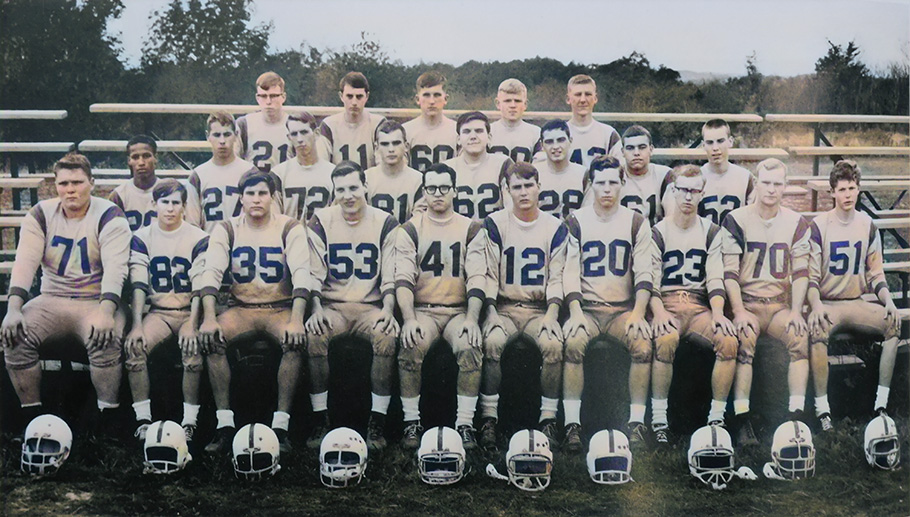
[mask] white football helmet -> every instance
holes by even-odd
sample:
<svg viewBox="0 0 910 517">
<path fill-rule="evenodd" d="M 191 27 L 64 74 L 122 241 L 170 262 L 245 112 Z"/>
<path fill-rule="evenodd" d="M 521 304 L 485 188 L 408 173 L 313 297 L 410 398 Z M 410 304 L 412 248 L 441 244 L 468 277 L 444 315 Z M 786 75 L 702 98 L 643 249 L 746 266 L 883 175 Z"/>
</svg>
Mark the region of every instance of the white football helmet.
<svg viewBox="0 0 910 517">
<path fill-rule="evenodd" d="M 46 414 L 35 418 L 28 424 L 23 438 L 21 458 L 21 470 L 26 473 L 38 476 L 54 475 L 69 456 L 72 446 L 73 435 L 71 430 L 64 420 L 54 415 Z"/>
<path fill-rule="evenodd" d="M 900 441 L 895 423 L 889 416 L 882 414 L 871 420 L 865 429 L 864 440 L 865 457 L 870 466 L 888 470 L 896 469 L 899 465 L 900 459 Z"/>
<path fill-rule="evenodd" d="M 326 486 L 332 488 L 344 488 L 350 485 L 355 485 L 360 482 L 366 470 L 368 458 L 368 448 L 362 436 L 354 430 L 346 427 L 342 427 L 333 430 L 326 434 L 321 444 L 319 456 L 320 466 L 320 480 Z"/>
<path fill-rule="evenodd" d="M 421 480 L 428 484 L 435 485 L 446 485 L 455 483 L 462 479 L 465 472 L 466 454 L 461 437 L 455 429 L 440 426 L 429 429 L 424 434 L 417 452 L 418 460 L 418 469 Z"/>
<path fill-rule="evenodd" d="M 734 450 L 731 437 L 727 430 L 720 426 L 710 425 L 699 428 L 692 434 L 687 456 L 690 473 L 701 481 L 717 490 L 724 488 L 734 475 Z"/>
<path fill-rule="evenodd" d="M 595 483 L 604 484 L 621 484 L 631 481 L 632 455 L 627 436 L 623 432 L 616 430 L 601 430 L 591 438 L 587 455 L 587 466 L 589 475 Z"/>
<path fill-rule="evenodd" d="M 145 473 L 170 474 L 182 469 L 193 459 L 189 453 L 184 430 L 182 426 L 172 421 L 158 421 L 153 423 L 148 427 L 144 443 Z"/>
<path fill-rule="evenodd" d="M 800 421 L 788 421 L 780 425 L 774 433 L 771 452 L 773 464 L 779 476 L 788 479 L 794 479 L 810 477 L 814 476 L 815 468 L 815 449 L 810 429 L 806 424 Z"/>
<path fill-rule="evenodd" d="M 533 430 L 522 430 L 515 433 L 511 438 L 506 456 L 506 464 L 510 482 L 520 489 L 528 491 L 539 491 L 545 489 L 550 483 L 553 461 L 553 456 L 548 439 L 542 432 Z"/>
<path fill-rule="evenodd" d="M 235 434 L 232 444 L 232 460 L 236 477 L 247 479 L 260 479 L 265 476 L 275 475 L 281 468 L 279 464 L 280 456 L 278 439 L 274 431 L 269 427 L 260 423 L 246 424 Z"/>
</svg>

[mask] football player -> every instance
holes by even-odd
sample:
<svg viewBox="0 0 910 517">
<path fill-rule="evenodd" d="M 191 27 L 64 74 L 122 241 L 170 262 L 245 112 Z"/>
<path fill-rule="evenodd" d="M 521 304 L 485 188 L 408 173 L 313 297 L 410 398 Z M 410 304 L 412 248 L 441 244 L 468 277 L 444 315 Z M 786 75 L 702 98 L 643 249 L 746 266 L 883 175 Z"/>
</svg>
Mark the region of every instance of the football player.
<svg viewBox="0 0 910 517">
<path fill-rule="evenodd" d="M 371 369 L 372 403 L 367 440 L 370 448 L 378 449 L 387 445 L 383 434 L 386 415 L 391 398 L 391 379 L 395 363 L 395 350 L 399 327 L 394 315 L 394 253 L 396 221 L 391 215 L 367 204 L 366 197 L 367 188 L 364 171 L 354 162 L 346 161 L 336 166 L 332 174 L 336 204 L 316 212 L 309 222 L 311 268 L 314 284 L 311 317 L 306 321 L 311 401 L 316 425 L 308 442 L 308 447 L 317 448 L 329 428 L 327 407 L 329 370 L 328 353 L 329 342 L 335 337 L 353 335 L 371 342 L 373 356 Z"/>
<path fill-rule="evenodd" d="M 756 203 L 735 209 L 723 219 L 722 226 L 728 231 L 723 233 L 724 283 L 740 341 L 734 385 L 734 406 L 738 444 L 757 444 L 749 416 L 753 358 L 758 335 L 764 333 L 781 342 L 787 348 L 790 360 L 788 375 L 790 420 L 800 419 L 804 404 L 809 371 L 808 356 L 808 328 L 801 312 L 808 288 L 809 224 L 801 215 L 780 205 L 787 182 L 787 168 L 781 161 L 773 158 L 760 162 L 757 167 Z"/>
<path fill-rule="evenodd" d="M 527 88 L 519 79 L 509 78 L 500 83 L 495 100 L 496 107 L 500 112 L 501 118 L 491 124 L 491 143 L 490 152 L 503 154 L 511 158 L 515 162 L 522 161 L 531 162 L 539 137 L 539 127 L 522 120 L 523 115 L 528 106 Z"/>
<path fill-rule="evenodd" d="M 377 128 L 375 134 L 375 150 L 379 164 L 365 171 L 368 188 L 368 199 L 373 206 L 393 215 L 400 224 L 408 220 L 422 193 L 421 185 L 423 174 L 407 165 L 407 135 L 402 125 L 394 121 L 383 121 Z"/>
<path fill-rule="evenodd" d="M 622 151 L 627 172 L 626 181 L 622 188 L 620 201 L 622 205 L 637 211 L 646 217 L 652 227 L 663 218 L 663 211 L 660 203 L 667 186 L 667 174 L 671 168 L 666 166 L 650 163 L 651 154 L 654 149 L 650 132 L 645 128 L 639 125 L 633 125 L 626 129 L 622 136 Z"/>
<path fill-rule="evenodd" d="M 278 437 L 284 452 L 289 451 L 288 429 L 292 404 L 301 366 L 301 351 L 305 341 L 304 318 L 311 279 L 309 272 L 309 249 L 305 227 L 300 222 L 273 209 L 273 198 L 278 192 L 274 174 L 254 167 L 242 175 L 237 185 L 243 210 L 242 215 L 220 223 L 212 230 L 208 249 L 204 256 L 205 267 L 201 280 L 203 319 L 198 332 L 199 343 L 209 351 L 206 360 L 216 406 L 217 429 L 214 439 L 204 448 L 208 452 L 226 452 L 230 447 L 235 432 L 234 416 L 229 404 L 231 372 L 226 353 L 228 347 L 258 332 L 267 334 L 280 343 L 282 352 L 278 373 L 278 399 L 271 426 Z M 232 282 L 230 286 L 231 307 L 216 317 L 216 296 L 227 271 Z"/>
<path fill-rule="evenodd" d="M 705 183 L 703 174 L 697 165 L 683 165 L 673 171 L 676 208 L 672 216 L 662 220 L 652 230 L 654 244 L 654 288 L 650 301 L 654 355 L 651 368 L 652 410 L 652 429 L 656 443 L 668 444 L 668 395 L 673 373 L 673 362 L 680 339 L 686 337 L 696 344 L 714 350 L 715 358 L 711 381 L 713 395 L 708 420 L 708 425 L 723 425 L 727 398 L 733 383 L 738 342 L 735 327 L 724 315 L 725 300 L 723 283 L 724 273 L 721 228 L 705 218 L 698 217 L 697 210 Z"/>
<path fill-rule="evenodd" d="M 285 81 L 277 73 L 269 71 L 262 74 L 256 79 L 256 101 L 262 110 L 238 117 L 236 127 L 239 138 L 235 140 L 236 152 L 239 157 L 249 161 L 262 170 L 267 171 L 293 156 L 286 134 L 286 121 L 288 116 L 283 107 L 286 100 Z"/>
<path fill-rule="evenodd" d="M 152 191 L 158 180 L 155 171 L 157 163 L 157 142 L 152 138 L 145 135 L 136 135 L 127 142 L 127 159 L 132 178 L 116 187 L 109 197 L 111 201 L 123 210 L 130 224 L 130 229 L 134 232 L 143 227 L 149 226 L 156 215 Z"/>
<path fill-rule="evenodd" d="M 594 107 L 598 101 L 596 85 L 593 79 L 587 75 L 575 75 L 568 81 L 566 101 L 571 109 L 572 115 L 568 123 L 573 140 L 570 150 L 570 160 L 575 163 L 579 163 L 587 169 L 595 156 L 608 154 L 621 160 L 622 156 L 620 135 L 613 127 L 607 124 L 594 120 L 593 115 Z"/>
<path fill-rule="evenodd" d="M 841 160 L 834 165 L 829 178 L 834 205 L 833 209 L 817 216 L 810 225 L 810 253 L 808 299 L 811 310 L 809 317 L 811 364 L 816 396 L 815 407 L 823 432 L 833 428 L 827 396 L 828 363 L 827 358 L 827 339 L 832 332 L 845 329 L 864 331 L 884 339 L 879 367 L 879 378 L 874 409 L 880 413 L 885 411 L 897 352 L 900 318 L 887 285 L 883 270 L 882 241 L 872 219 L 866 214 L 855 209 L 859 195 L 861 170 L 852 160 Z M 867 292 L 876 294 L 877 302 L 867 302 L 860 297 Z"/>
<path fill-rule="evenodd" d="M 540 430 L 552 439 L 557 431 L 556 422 L 562 370 L 563 334 L 557 319 L 563 297 L 563 273 L 566 257 L 567 229 L 561 221 L 539 209 L 539 174 L 531 164 L 524 162 L 516 164 L 510 162 L 502 175 L 512 201 L 512 208 L 496 212 L 483 221 L 487 252 L 486 303 L 488 307 L 483 327 L 484 353 L 481 404 L 483 423 L 481 430 L 481 444 L 487 449 L 495 447 L 501 372 L 500 358 L 508 340 L 522 335 L 538 345 L 542 353 Z"/>
<path fill-rule="evenodd" d="M 375 165 L 373 141 L 377 126 L 384 121 L 384 117 L 366 112 L 364 108 L 369 98 L 370 86 L 365 76 L 359 72 L 349 72 L 339 82 L 339 95 L 345 111 L 325 118 L 320 127 L 320 132 L 328 141 L 331 147 L 331 162 L 337 164 L 344 160 L 351 160 L 356 162 L 364 169 Z"/>
<path fill-rule="evenodd" d="M 647 433 L 644 421 L 650 376 L 652 355 L 651 332 L 645 317 L 653 285 L 652 242 L 651 229 L 642 215 L 619 204 L 625 172 L 619 160 L 608 154 L 593 160 L 586 175 L 593 194 L 594 203 L 570 214 L 566 221 L 569 233 L 565 278 L 566 299 L 569 304 L 569 317 L 562 330 L 566 338 L 565 362 L 563 373 L 563 404 L 565 412 L 566 432 L 564 443 L 567 450 L 578 453 L 582 448 L 580 418 L 581 397 L 584 384 L 583 363 L 586 349 L 591 340 L 604 333 L 621 342 L 628 350 L 632 360 L 629 373 L 630 413 L 627 434 L 633 442 L 642 443 Z"/>
<path fill-rule="evenodd" d="M 446 79 L 440 72 L 429 71 L 420 75 L 417 81 L 417 93 L 415 98 L 422 114 L 402 125 L 408 136 L 408 145 L 410 152 L 410 166 L 422 172 L 426 171 L 431 164 L 444 162 L 454 157 L 456 153 L 456 129 L 454 121 L 443 115 L 443 110 L 447 104 Z"/>
<path fill-rule="evenodd" d="M 540 128 L 540 142 L 545 155 L 545 161 L 535 162 L 535 166 L 540 172 L 541 191 L 540 196 L 540 208 L 554 216 L 564 218 L 582 205 L 584 197 L 585 168 L 581 164 L 570 162 L 569 157 L 569 151 L 572 141 L 570 131 L 566 122 L 561 120 L 550 120 Z"/>
<path fill-rule="evenodd" d="M 155 224 L 140 229 L 133 236 L 130 247 L 129 277 L 132 288 L 132 329 L 125 339 L 126 365 L 133 401 L 133 406 L 138 424 L 135 436 L 140 442 L 145 440 L 145 434 L 152 421 L 149 380 L 147 365 L 148 354 L 161 343 L 176 335 L 182 352 L 183 371 L 183 427 L 188 441 L 192 441 L 196 426 L 199 409 L 199 385 L 203 363 L 202 356 L 196 341 L 196 333 L 199 320 L 199 276 L 202 271 L 202 257 L 208 246 L 209 236 L 202 230 L 185 222 L 183 216 L 187 196 L 186 187 L 174 179 L 162 179 L 154 188 L 152 193 L 158 215 Z M 151 305 L 148 314 L 143 317 L 146 301 Z"/>
<path fill-rule="evenodd" d="M 310 219 L 315 210 L 328 206 L 332 199 L 331 194 L 332 189 L 331 176 L 334 165 L 330 162 L 321 158 L 317 150 L 318 140 L 316 119 L 308 111 L 295 114 L 289 114 L 287 122 L 287 137 L 295 148 L 296 159 L 286 161 L 276 166 L 273 171 L 281 182 L 284 214 L 304 222 Z"/>
<path fill-rule="evenodd" d="M 422 362 L 431 344 L 441 336 L 451 345 L 458 365 L 456 428 L 466 449 L 477 448 L 473 423 L 480 387 L 483 354 L 479 318 L 483 303 L 486 268 L 485 249 L 481 224 L 454 212 L 456 172 L 445 164 L 437 164 L 430 167 L 423 177 L 423 186 L 428 206 L 427 211 L 417 214 L 397 231 L 395 280 L 397 301 L 402 313 L 401 348 L 398 355 L 401 395 L 405 424 L 403 443 L 407 448 L 418 448 L 423 432 L 419 409 Z"/>
<path fill-rule="evenodd" d="M 490 124 L 487 116 L 478 111 L 462 113 L 457 119 L 456 128 L 459 146 L 461 151 L 458 156 L 444 163 L 456 171 L 457 177 L 457 194 L 454 204 L 457 213 L 476 220 L 481 220 L 503 207 L 501 188 L 501 182 L 506 170 L 514 163 L 509 157 L 498 153 L 494 154 L 487 151 L 490 137 Z"/>
<path fill-rule="evenodd" d="M 76 334 L 87 349 L 92 382 L 96 391 L 102 429 L 111 432 L 112 409 L 119 407 L 119 389 L 122 372 L 121 360 L 122 336 L 126 320 L 124 312 L 118 309 L 121 291 L 128 272 L 130 229 L 122 210 L 110 201 L 92 196 L 93 180 L 90 161 L 81 154 L 71 153 L 54 163 L 55 186 L 59 197 L 40 202 L 29 210 L 23 221 L 14 265 L 11 273 L 7 312 L 0 327 L 6 367 L 27 421 L 43 413 L 40 394 L 41 368 L 39 361 L 39 347 L 48 338 L 55 335 Z M 29 292 L 39 266 L 42 273 L 41 294 L 29 301 Z"/>
</svg>

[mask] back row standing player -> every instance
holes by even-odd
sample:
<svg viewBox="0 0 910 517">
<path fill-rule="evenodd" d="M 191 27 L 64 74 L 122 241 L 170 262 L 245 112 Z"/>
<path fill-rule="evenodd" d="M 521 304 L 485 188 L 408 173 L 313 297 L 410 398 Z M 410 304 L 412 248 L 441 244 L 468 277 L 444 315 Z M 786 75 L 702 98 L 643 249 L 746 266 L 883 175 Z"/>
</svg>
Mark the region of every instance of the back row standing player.
<svg viewBox="0 0 910 517">
<path fill-rule="evenodd" d="M 285 87 L 285 81 L 275 72 L 265 72 L 258 77 L 256 83 L 256 101 L 262 110 L 238 117 L 236 126 L 239 137 L 236 141 L 236 153 L 243 159 L 248 160 L 262 170 L 269 171 L 273 167 L 285 161 L 291 156 L 293 151 L 287 140 L 285 124 L 288 116 L 283 107 L 287 97 Z"/>
<path fill-rule="evenodd" d="M 581 74 L 571 77 L 568 83 L 566 102 L 570 106 L 572 115 L 568 123 L 573 140 L 569 158 L 572 162 L 581 164 L 587 169 L 596 156 L 608 154 L 622 161 L 621 141 L 620 136 L 616 130 L 610 125 L 594 120 L 593 116 L 594 108 L 598 100 L 596 84 L 590 76 Z"/>
<path fill-rule="evenodd" d="M 273 171 L 280 180 L 284 205 L 283 213 L 300 221 L 309 221 L 315 210 L 328 206 L 332 199 L 332 186 L 331 175 L 334 165 L 321 157 L 317 149 L 319 137 L 317 131 L 318 124 L 314 116 L 307 112 L 289 115 L 287 122 L 287 138 L 294 146 L 296 157 L 278 165 Z"/>
<path fill-rule="evenodd" d="M 524 121 L 522 117 L 528 105 L 527 88 L 519 79 L 510 78 L 503 81 L 498 88 L 495 104 L 501 115 L 500 119 L 491 124 L 491 133 L 490 152 L 503 154 L 511 158 L 513 162 L 523 161 L 528 163 L 532 160 L 540 135 L 540 129 L 536 126 Z"/>
<path fill-rule="evenodd" d="M 386 118 L 368 112 L 364 109 L 369 97 L 370 91 L 369 82 L 361 72 L 349 72 L 339 82 L 339 95 L 345 111 L 325 118 L 319 128 L 320 132 L 328 142 L 330 147 L 329 160 L 336 165 L 345 160 L 351 160 L 360 165 L 363 171 L 376 164 L 374 157 L 374 136 L 376 129 Z"/>
<path fill-rule="evenodd" d="M 159 180 L 156 175 L 157 155 L 157 144 L 154 139 L 145 135 L 136 135 L 127 142 L 127 160 L 131 175 L 131 180 L 123 183 L 115 188 L 108 199 L 123 210 L 127 218 L 132 232 L 152 224 L 152 220 L 156 217 L 155 204 L 152 193 Z"/>
<path fill-rule="evenodd" d="M 448 98 L 446 91 L 446 77 L 435 71 L 429 71 L 420 75 L 417 80 L 417 92 L 415 99 L 421 111 L 421 115 L 403 124 L 408 137 L 408 145 L 411 153 L 410 166 L 424 173 L 430 165 L 452 159 L 456 154 L 456 131 L 455 122 L 443 114 Z"/>
</svg>

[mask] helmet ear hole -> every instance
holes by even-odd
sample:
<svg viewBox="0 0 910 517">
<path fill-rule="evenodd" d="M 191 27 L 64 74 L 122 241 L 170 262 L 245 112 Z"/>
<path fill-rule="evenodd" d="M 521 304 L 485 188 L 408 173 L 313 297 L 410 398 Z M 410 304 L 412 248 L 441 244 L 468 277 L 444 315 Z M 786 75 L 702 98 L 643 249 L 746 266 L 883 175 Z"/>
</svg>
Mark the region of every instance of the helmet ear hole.
<svg viewBox="0 0 910 517">
<path fill-rule="evenodd" d="M 436 485 L 447 485 L 456 483 L 462 479 L 465 473 L 466 465 L 466 454 L 461 437 L 456 430 L 448 427 L 434 427 L 424 433 L 417 451 L 418 471 L 421 480 L 427 484 Z"/>
<path fill-rule="evenodd" d="M 272 476 L 280 470 L 280 444 L 277 436 L 271 428 L 263 424 L 255 423 L 246 425 L 237 431 L 232 442 L 232 462 L 236 477 L 243 479 L 257 480 Z"/>
<path fill-rule="evenodd" d="M 67 423 L 55 415 L 45 414 L 35 418 L 27 425 L 21 450 L 20 465 L 21 470 L 28 474 L 38 476 L 49 476 L 57 473 L 69 455 L 72 445 L 72 432 Z"/>
<path fill-rule="evenodd" d="M 358 484 L 364 476 L 368 460 L 368 449 L 365 441 L 359 433 L 347 427 L 342 427 L 333 430 L 326 434 L 320 446 L 319 458 L 320 466 L 320 480 L 327 488 L 344 488 Z"/>
</svg>

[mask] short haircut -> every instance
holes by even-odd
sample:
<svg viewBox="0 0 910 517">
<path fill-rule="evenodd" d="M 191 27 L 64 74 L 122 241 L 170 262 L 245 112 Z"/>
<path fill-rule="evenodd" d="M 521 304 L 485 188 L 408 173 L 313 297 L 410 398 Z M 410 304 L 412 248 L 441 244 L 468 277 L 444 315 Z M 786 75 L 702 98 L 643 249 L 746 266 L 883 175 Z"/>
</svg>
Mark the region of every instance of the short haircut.
<svg viewBox="0 0 910 517">
<path fill-rule="evenodd" d="M 357 173 L 362 184 L 366 185 L 366 176 L 364 170 L 358 163 L 348 160 L 344 160 L 335 166 L 331 174 L 331 178 L 334 186 L 335 180 L 337 178 L 343 177 L 356 172 Z"/>
<path fill-rule="evenodd" d="M 92 169 L 91 164 L 87 157 L 77 152 L 70 152 L 56 162 L 53 167 L 53 171 L 56 178 L 58 171 L 64 169 L 80 169 L 86 174 L 89 180 L 93 179 Z"/>
<path fill-rule="evenodd" d="M 609 169 L 618 169 L 621 182 L 625 183 L 625 169 L 621 162 L 616 158 L 610 155 L 597 155 L 592 161 L 586 173 L 586 186 L 592 184 L 596 172 Z"/>
<path fill-rule="evenodd" d="M 533 179 L 539 183 L 539 172 L 531 163 L 519 161 L 520 162 L 511 163 L 501 174 L 500 181 L 500 185 L 504 184 L 508 188 L 510 179 L 514 176 L 524 179 Z"/>
<path fill-rule="evenodd" d="M 302 111 L 298 112 L 288 113 L 288 118 L 286 122 L 286 128 L 290 121 L 294 121 L 302 123 L 309 126 L 314 132 L 318 127 L 318 122 L 316 118 L 310 113 L 306 111 Z"/>
<path fill-rule="evenodd" d="M 374 143 L 378 141 L 378 137 L 380 133 L 390 134 L 396 131 L 401 131 L 403 140 L 407 143 L 407 138 L 406 131 L 402 124 L 394 120 L 386 119 L 378 125 L 374 133 Z"/>
<path fill-rule="evenodd" d="M 155 202 L 176 192 L 179 192 L 182 203 L 185 205 L 187 201 L 187 191 L 185 186 L 177 180 L 173 178 L 166 178 L 158 181 L 153 189 L 152 195 Z"/>
<path fill-rule="evenodd" d="M 706 183 L 706 179 L 702 172 L 701 168 L 699 166 L 691 164 L 684 164 L 673 168 L 670 172 L 674 184 L 679 177 L 695 177 L 703 179 L 703 188 Z"/>
<path fill-rule="evenodd" d="M 702 135 L 706 129 L 711 129 L 726 128 L 727 134 L 733 136 L 729 125 L 724 119 L 709 119 L 702 127 Z"/>
<path fill-rule="evenodd" d="M 273 174 L 269 172 L 263 171 L 257 167 L 253 167 L 245 172 L 240 178 L 238 182 L 238 188 L 241 194 L 242 195 L 246 188 L 250 188 L 260 183 L 265 183 L 271 195 L 275 194 L 277 187 Z"/>
<path fill-rule="evenodd" d="M 557 119 L 553 119 L 545 123 L 541 128 L 540 133 L 540 137 L 542 141 L 544 132 L 549 131 L 560 130 L 565 132 L 567 136 L 571 138 L 571 133 L 568 125 L 566 121 Z"/>
<path fill-rule="evenodd" d="M 766 171 L 783 170 L 785 177 L 785 179 L 788 174 L 788 169 L 786 165 L 780 160 L 776 158 L 768 158 L 758 163 L 756 170 L 755 176 L 757 179 L 762 171 Z"/>
<path fill-rule="evenodd" d="M 206 121 L 206 134 L 208 134 L 211 129 L 212 124 L 216 122 L 224 126 L 229 126 L 232 130 L 236 131 L 236 124 L 233 115 L 226 111 L 218 110 L 209 115 Z"/>
<path fill-rule="evenodd" d="M 523 95 L 527 96 L 527 86 L 519 80 L 514 78 L 510 78 L 501 82 L 498 88 L 498 92 L 516 95 Z"/>
<path fill-rule="evenodd" d="M 353 71 L 348 73 L 339 81 L 339 91 L 343 91 L 345 84 L 355 89 L 364 89 L 368 94 L 370 90 L 369 83 L 366 77 L 360 72 Z"/>
<path fill-rule="evenodd" d="M 148 145 L 151 149 L 153 154 L 157 154 L 157 143 L 155 139 L 149 136 L 140 134 L 132 137 L 127 143 L 126 148 L 127 154 L 131 153 L 130 152 L 130 148 L 134 145 L 139 144 L 144 144 Z"/>
<path fill-rule="evenodd" d="M 646 128 L 640 125 L 632 125 L 625 130 L 622 135 L 623 145 L 626 139 L 635 137 L 640 136 L 646 136 L 649 144 L 653 145 L 653 142 L 651 134 Z"/>
<path fill-rule="evenodd" d="M 257 78 L 256 83 L 257 88 L 268 89 L 275 86 L 279 86 L 282 92 L 285 92 L 285 80 L 279 75 L 271 70 L 262 74 Z"/>
<path fill-rule="evenodd" d="M 591 84 L 596 88 L 596 84 L 593 78 L 588 75 L 584 74 L 579 74 L 570 78 L 567 84 L 567 90 L 572 86 L 576 85 Z"/>
<path fill-rule="evenodd" d="M 437 71 L 431 70 L 420 75 L 417 80 L 416 85 L 418 92 L 422 89 L 434 87 L 438 85 L 442 87 L 443 91 L 446 91 L 446 87 L 447 81 L 444 75 Z"/>
<path fill-rule="evenodd" d="M 452 187 L 454 188 L 456 184 L 456 178 L 457 174 L 455 170 L 451 167 L 443 163 L 438 163 L 432 165 L 427 169 L 423 175 L 422 182 L 422 186 L 425 186 L 426 178 L 426 173 L 433 172 L 439 174 L 445 174 L 450 176 L 451 182 Z"/>
<path fill-rule="evenodd" d="M 857 186 L 860 184 L 861 174 L 861 168 L 854 160 L 843 159 L 836 162 L 829 176 L 829 183 L 832 190 L 836 188 L 837 184 L 841 181 L 855 182 Z"/>
<path fill-rule="evenodd" d="M 486 115 L 479 111 L 469 111 L 471 112 L 466 112 L 459 115 L 456 121 L 456 133 L 460 134 L 461 128 L 468 123 L 475 120 L 481 120 L 484 122 L 487 133 L 490 133 L 491 128 L 489 119 Z"/>
</svg>

